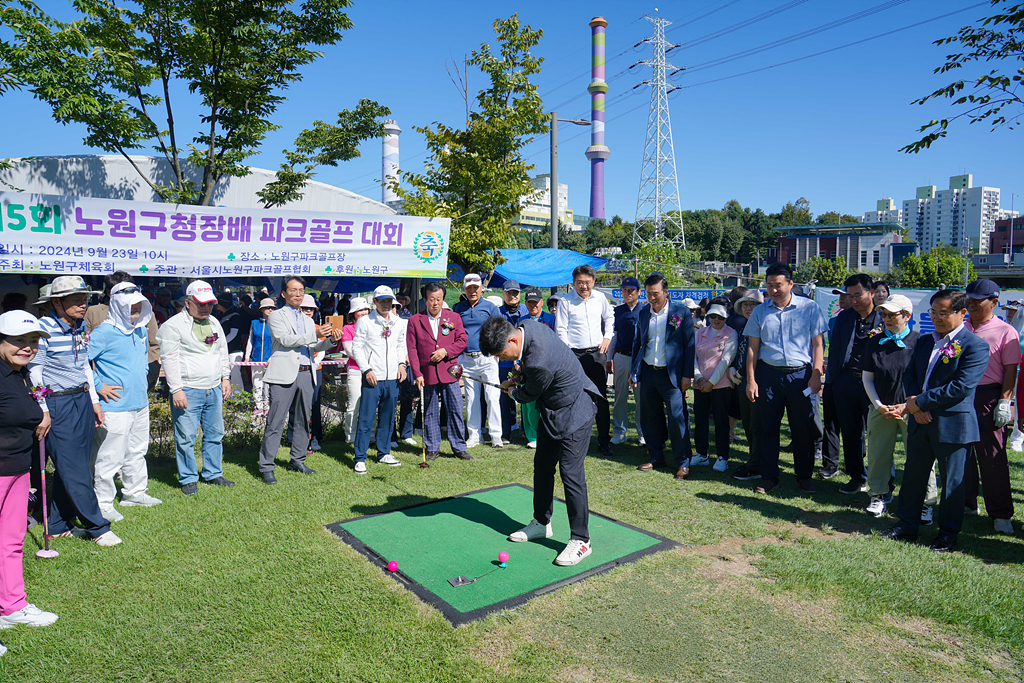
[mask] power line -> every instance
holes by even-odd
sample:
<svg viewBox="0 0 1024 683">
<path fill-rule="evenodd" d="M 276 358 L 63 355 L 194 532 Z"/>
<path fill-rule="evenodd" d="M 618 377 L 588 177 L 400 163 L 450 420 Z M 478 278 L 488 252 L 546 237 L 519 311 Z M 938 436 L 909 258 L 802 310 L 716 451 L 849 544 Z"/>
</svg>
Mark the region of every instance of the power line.
<svg viewBox="0 0 1024 683">
<path fill-rule="evenodd" d="M 698 21 L 739 2 L 741 0 L 731 0 L 723 5 L 697 17 L 687 22 L 679 23 L 672 28 L 667 30 L 667 32 L 675 30 L 692 24 Z"/>
<path fill-rule="evenodd" d="M 684 50 L 710 41 L 724 36 L 747 27 L 805 3 L 810 0 L 792 0 L 782 5 L 750 18 L 693 40 L 680 44 L 675 50 Z"/>
</svg>

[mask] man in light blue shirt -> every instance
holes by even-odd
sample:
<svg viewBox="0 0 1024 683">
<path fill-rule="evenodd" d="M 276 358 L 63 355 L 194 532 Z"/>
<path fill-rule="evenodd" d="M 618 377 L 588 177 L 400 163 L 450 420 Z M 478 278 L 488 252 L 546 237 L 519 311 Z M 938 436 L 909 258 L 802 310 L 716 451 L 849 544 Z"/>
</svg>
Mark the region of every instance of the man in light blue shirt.
<svg viewBox="0 0 1024 683">
<path fill-rule="evenodd" d="M 755 308 L 743 332 L 749 340 L 747 360 L 747 396 L 757 412 L 758 429 L 756 445 L 762 480 L 756 490 L 760 493 L 769 493 L 778 485 L 779 429 L 784 413 L 788 414 L 793 440 L 794 463 L 797 482 L 800 489 L 809 493 L 816 492 L 812 481 L 815 442 L 821 431 L 815 420 L 815 409 L 810 396 L 820 391 L 824 354 L 823 335 L 827 330 L 827 321 L 817 304 L 812 300 L 792 295 L 792 271 L 787 264 L 777 263 L 767 269 L 767 300 Z"/>
</svg>

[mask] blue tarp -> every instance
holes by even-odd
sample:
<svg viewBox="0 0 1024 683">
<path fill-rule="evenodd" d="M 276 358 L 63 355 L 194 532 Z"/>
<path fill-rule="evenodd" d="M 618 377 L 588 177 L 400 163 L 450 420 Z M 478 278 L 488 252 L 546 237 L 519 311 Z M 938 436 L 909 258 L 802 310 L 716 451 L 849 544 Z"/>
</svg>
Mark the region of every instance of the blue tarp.
<svg viewBox="0 0 1024 683">
<path fill-rule="evenodd" d="M 572 250 L 548 249 L 502 249 L 501 254 L 507 261 L 495 268 L 495 273 L 490 282 L 491 287 L 501 286 L 506 280 L 515 279 L 521 286 L 546 287 L 554 287 L 570 284 L 572 280 L 572 271 L 578 266 L 586 264 L 598 269 L 603 268 L 609 259 L 578 253 Z"/>
</svg>

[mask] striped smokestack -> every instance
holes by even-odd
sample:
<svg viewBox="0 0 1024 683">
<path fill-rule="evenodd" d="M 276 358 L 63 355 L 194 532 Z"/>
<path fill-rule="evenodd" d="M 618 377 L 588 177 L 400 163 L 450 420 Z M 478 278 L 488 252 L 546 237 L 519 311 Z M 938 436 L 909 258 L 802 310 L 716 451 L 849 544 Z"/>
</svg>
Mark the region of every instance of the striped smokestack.
<svg viewBox="0 0 1024 683">
<path fill-rule="evenodd" d="M 608 87 L 605 80 L 605 41 L 607 22 L 603 17 L 595 17 L 589 24 L 592 30 L 592 81 L 588 88 L 592 101 L 592 141 L 586 152 L 587 159 L 591 161 L 591 180 L 590 217 L 605 219 L 604 178 L 604 163 L 611 153 L 605 143 L 605 104 Z"/>
</svg>

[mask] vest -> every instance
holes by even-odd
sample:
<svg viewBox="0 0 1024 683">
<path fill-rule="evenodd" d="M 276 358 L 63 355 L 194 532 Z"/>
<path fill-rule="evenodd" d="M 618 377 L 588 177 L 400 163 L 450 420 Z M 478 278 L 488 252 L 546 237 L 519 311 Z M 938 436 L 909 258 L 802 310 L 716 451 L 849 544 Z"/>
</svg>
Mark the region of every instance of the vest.
<svg viewBox="0 0 1024 683">
<path fill-rule="evenodd" d="M 263 318 L 252 321 L 252 342 L 251 361 L 256 362 L 267 362 L 272 354 L 272 347 L 270 331 L 266 321 Z"/>
</svg>

